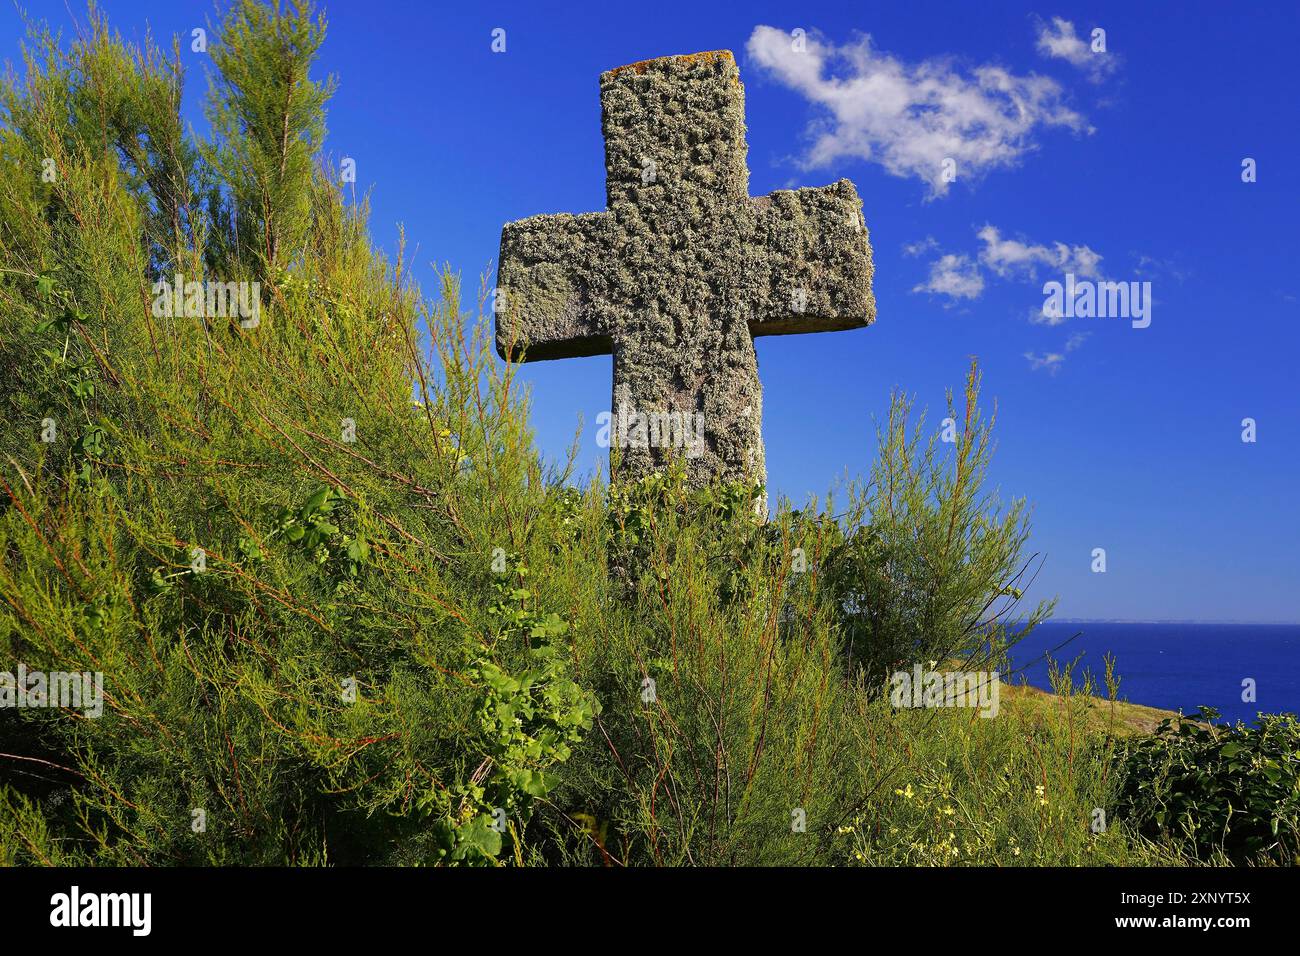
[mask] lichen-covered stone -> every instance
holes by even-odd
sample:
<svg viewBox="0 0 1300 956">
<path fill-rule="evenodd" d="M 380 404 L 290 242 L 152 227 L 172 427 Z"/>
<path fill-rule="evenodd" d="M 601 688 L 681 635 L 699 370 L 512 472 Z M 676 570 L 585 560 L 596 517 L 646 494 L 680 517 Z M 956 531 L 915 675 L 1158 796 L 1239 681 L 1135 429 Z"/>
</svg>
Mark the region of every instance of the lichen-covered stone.
<svg viewBox="0 0 1300 956">
<path fill-rule="evenodd" d="M 850 329 L 869 325 L 875 318 L 871 253 L 859 197 L 848 179 L 823 188 L 778 191 L 761 198 L 749 198 L 742 86 L 730 51 L 651 59 L 601 75 L 602 122 L 606 148 L 607 212 L 535 216 L 503 227 L 497 301 L 497 345 L 499 353 L 533 360 L 613 353 L 615 411 L 622 402 L 641 414 L 668 412 L 704 415 L 704 453 L 690 458 L 674 447 L 610 448 L 619 479 L 635 478 L 663 467 L 671 457 L 685 457 L 690 481 L 696 484 L 720 478 L 765 481 L 761 425 L 761 391 L 753 342 L 755 336 Z"/>
</svg>

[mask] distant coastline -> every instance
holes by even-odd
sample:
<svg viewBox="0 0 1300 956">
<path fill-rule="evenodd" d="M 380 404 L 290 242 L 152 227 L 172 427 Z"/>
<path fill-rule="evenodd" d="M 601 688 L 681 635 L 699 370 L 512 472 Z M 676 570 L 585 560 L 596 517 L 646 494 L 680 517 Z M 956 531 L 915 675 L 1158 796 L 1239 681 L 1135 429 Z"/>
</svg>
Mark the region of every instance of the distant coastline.
<svg viewBox="0 0 1300 956">
<path fill-rule="evenodd" d="M 1147 619 L 1053 617 L 1046 623 L 1063 624 L 1145 624 L 1168 625 L 1184 624 L 1189 625 L 1253 626 L 1279 626 L 1300 627 L 1300 621 L 1266 621 L 1223 619 Z"/>
</svg>

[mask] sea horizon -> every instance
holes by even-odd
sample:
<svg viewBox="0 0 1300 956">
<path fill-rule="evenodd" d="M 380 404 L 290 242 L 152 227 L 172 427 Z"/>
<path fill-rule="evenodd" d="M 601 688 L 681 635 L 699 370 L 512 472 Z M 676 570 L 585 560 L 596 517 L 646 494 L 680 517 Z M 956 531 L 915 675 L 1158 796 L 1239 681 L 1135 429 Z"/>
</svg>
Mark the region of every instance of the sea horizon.
<svg viewBox="0 0 1300 956">
<path fill-rule="evenodd" d="M 1120 680 L 1119 697 L 1132 703 L 1188 713 L 1204 705 L 1218 709 L 1224 721 L 1254 721 L 1258 713 L 1300 713 L 1300 624 L 1208 621 L 1133 621 L 1061 619 L 1044 622 L 1010 651 L 1015 672 L 1004 678 L 1017 683 L 1021 676 L 1032 686 L 1051 691 L 1046 653 L 1060 662 L 1078 661 L 1074 676 L 1077 685 L 1085 667 L 1093 673 L 1099 686 L 1096 693 L 1104 696 L 1105 655 L 1114 655 Z M 1254 700 L 1242 699 L 1253 690 Z"/>
<path fill-rule="evenodd" d="M 1126 624 L 1161 624 L 1222 625 L 1272 626 L 1300 626 L 1300 621 L 1268 621 L 1224 619 L 1139 618 L 1054 618 L 1044 623 L 1068 624 L 1099 624 L 1103 623 Z"/>
</svg>

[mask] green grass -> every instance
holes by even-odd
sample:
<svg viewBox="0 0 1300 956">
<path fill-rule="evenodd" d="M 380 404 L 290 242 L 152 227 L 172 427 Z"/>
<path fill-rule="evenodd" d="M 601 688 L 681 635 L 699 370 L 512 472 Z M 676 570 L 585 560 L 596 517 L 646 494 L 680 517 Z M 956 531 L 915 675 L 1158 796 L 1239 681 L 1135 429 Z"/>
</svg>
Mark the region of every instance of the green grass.
<svg viewBox="0 0 1300 956">
<path fill-rule="evenodd" d="M 1176 718 L 1178 713 L 1131 702 L 1091 696 L 1080 700 L 1081 719 L 1085 734 L 1109 734 L 1120 737 L 1152 733 L 1162 720 Z M 1002 691 L 1003 707 L 1044 718 L 1059 713 L 1068 705 L 1060 696 L 1025 684 L 1004 684 Z"/>
</svg>

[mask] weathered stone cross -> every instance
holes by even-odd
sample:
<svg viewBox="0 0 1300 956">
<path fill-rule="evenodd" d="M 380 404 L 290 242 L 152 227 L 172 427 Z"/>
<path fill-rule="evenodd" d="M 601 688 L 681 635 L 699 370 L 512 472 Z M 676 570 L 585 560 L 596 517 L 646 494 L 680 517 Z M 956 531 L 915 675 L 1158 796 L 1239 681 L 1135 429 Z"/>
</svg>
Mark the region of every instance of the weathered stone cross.
<svg viewBox="0 0 1300 956">
<path fill-rule="evenodd" d="M 857 191 L 847 179 L 822 188 L 777 191 L 762 199 L 748 196 L 743 91 L 734 57 L 728 50 L 644 61 L 601 74 L 601 96 L 606 157 L 608 212 L 542 215 L 507 224 L 503 229 L 498 274 L 496 345 L 501 356 L 532 361 L 613 353 L 614 421 L 611 462 L 618 480 L 636 479 L 681 457 L 692 485 L 716 479 L 766 481 L 761 428 L 761 394 L 753 336 L 857 329 L 875 320 L 871 252 Z M 692 450 L 653 424 L 683 420 L 703 423 L 703 442 Z M 619 435 L 619 420 L 653 425 Z"/>
</svg>

